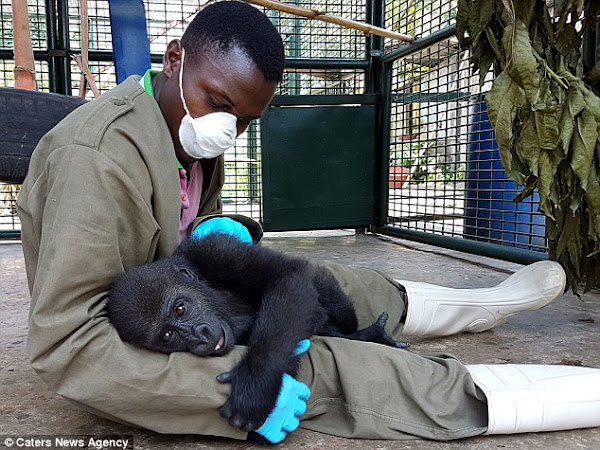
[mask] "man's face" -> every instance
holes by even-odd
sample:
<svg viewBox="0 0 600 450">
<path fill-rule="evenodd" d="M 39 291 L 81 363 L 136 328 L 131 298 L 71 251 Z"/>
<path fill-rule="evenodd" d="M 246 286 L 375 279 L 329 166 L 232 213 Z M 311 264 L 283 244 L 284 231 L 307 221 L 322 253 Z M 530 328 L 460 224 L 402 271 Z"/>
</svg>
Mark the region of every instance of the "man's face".
<svg viewBox="0 0 600 450">
<path fill-rule="evenodd" d="M 271 100 L 277 83 L 273 81 L 266 81 L 262 73 L 242 49 L 236 47 L 225 53 L 211 52 L 191 57 L 186 51 L 185 57 L 182 83 L 185 100 L 191 116 L 195 118 L 214 112 L 227 112 L 237 117 L 237 130 L 238 136 L 243 133 L 252 120 L 258 119 Z M 161 89 L 158 101 L 171 133 L 178 158 L 181 162 L 190 163 L 195 161 L 183 151 L 179 142 L 179 127 L 185 112 L 179 93 L 179 72 L 181 68 L 181 60 L 176 57 L 167 62 L 168 53 L 165 57 L 165 64 L 170 63 L 169 70 L 163 71 L 170 76 Z"/>
</svg>

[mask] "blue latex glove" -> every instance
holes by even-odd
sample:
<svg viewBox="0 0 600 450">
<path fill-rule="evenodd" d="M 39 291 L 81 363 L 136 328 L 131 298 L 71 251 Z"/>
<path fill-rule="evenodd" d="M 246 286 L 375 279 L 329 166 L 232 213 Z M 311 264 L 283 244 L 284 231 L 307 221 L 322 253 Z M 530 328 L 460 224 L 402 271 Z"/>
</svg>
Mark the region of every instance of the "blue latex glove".
<svg viewBox="0 0 600 450">
<path fill-rule="evenodd" d="M 247 228 L 239 222 L 227 217 L 214 217 L 202 222 L 195 228 L 191 234 L 192 239 L 199 239 L 213 233 L 229 234 L 236 237 L 241 241 L 245 243 L 252 244 L 252 238 Z"/>
<path fill-rule="evenodd" d="M 300 422 L 298 417 L 305 413 L 306 409 L 306 402 L 310 396 L 310 389 L 305 384 L 298 381 L 286 373 L 282 378 L 282 383 L 279 395 L 275 406 L 261 427 L 254 431 L 275 445 L 284 440 L 288 433 L 295 431 L 298 427 Z M 310 342 L 307 338 L 299 342 L 294 355 L 299 355 L 307 351 L 310 346 Z"/>
</svg>

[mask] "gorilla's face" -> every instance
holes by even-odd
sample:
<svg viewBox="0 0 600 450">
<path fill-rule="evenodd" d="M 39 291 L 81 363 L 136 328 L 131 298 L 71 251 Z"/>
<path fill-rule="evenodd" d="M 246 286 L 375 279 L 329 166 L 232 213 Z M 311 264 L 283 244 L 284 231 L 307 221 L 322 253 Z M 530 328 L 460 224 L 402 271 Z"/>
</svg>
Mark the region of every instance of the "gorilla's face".
<svg viewBox="0 0 600 450">
<path fill-rule="evenodd" d="M 201 356 L 219 356 L 230 352 L 235 343 L 246 337 L 252 325 L 239 315 L 247 316 L 247 311 L 232 311 L 232 304 L 238 304 L 229 300 L 230 292 L 215 289 L 199 278 L 190 266 L 183 261 L 170 261 L 166 264 L 154 264 L 137 267 L 118 277 L 115 281 L 110 295 L 109 310 L 109 317 L 123 340 L 154 350 L 166 353 L 188 351 Z"/>
<path fill-rule="evenodd" d="M 213 305 L 225 304 L 225 299 L 221 297 L 219 292 L 197 281 L 173 286 L 159 294 L 161 307 L 160 314 L 160 322 L 151 328 L 148 347 L 166 353 L 188 350 L 200 356 L 218 356 L 229 352 L 234 344 L 234 337 L 231 327 L 225 319 Z"/>
</svg>

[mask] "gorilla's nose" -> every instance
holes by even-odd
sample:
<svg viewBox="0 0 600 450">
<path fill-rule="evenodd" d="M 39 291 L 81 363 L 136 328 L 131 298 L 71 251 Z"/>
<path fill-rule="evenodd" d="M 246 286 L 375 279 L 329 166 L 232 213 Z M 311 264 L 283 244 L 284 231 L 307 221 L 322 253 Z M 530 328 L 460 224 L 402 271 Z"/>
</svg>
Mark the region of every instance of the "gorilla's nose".
<svg viewBox="0 0 600 450">
<path fill-rule="evenodd" d="M 200 343 L 206 343 L 213 340 L 214 331 L 212 327 L 207 323 L 198 323 L 193 325 L 192 330 L 193 335 L 198 339 Z"/>
</svg>

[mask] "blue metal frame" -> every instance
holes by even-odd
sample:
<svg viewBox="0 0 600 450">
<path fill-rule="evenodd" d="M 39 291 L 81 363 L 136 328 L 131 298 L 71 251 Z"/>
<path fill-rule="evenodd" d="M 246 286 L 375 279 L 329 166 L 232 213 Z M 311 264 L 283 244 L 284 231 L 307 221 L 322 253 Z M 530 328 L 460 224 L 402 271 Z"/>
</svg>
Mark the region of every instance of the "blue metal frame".
<svg viewBox="0 0 600 450">
<path fill-rule="evenodd" d="M 131 75 L 142 75 L 151 67 L 150 58 L 150 45 L 147 33 L 145 10 L 143 0 L 109 0 L 109 10 L 112 33 L 113 55 L 118 84 Z"/>
</svg>

